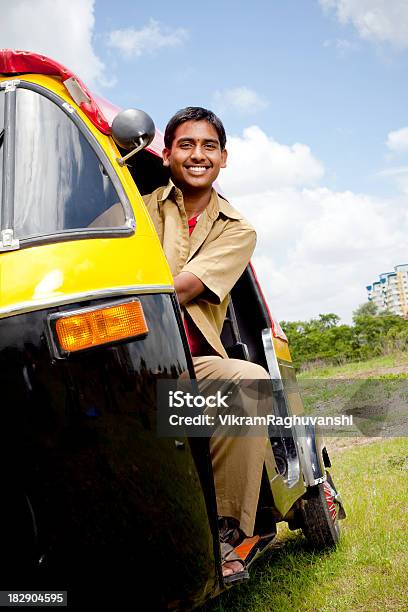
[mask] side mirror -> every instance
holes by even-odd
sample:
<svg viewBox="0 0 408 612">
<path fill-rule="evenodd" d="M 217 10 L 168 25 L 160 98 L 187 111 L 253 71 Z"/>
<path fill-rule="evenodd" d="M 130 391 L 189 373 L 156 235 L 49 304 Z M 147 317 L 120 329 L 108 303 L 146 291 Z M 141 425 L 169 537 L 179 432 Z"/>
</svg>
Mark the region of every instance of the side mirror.
<svg viewBox="0 0 408 612">
<path fill-rule="evenodd" d="M 155 136 L 155 126 L 153 121 L 149 115 L 141 110 L 133 109 L 129 109 L 119 113 L 112 122 L 112 135 L 116 143 L 122 148 L 130 150 L 129 154 L 117 160 L 120 165 L 124 165 L 126 160 L 150 144 Z"/>
</svg>

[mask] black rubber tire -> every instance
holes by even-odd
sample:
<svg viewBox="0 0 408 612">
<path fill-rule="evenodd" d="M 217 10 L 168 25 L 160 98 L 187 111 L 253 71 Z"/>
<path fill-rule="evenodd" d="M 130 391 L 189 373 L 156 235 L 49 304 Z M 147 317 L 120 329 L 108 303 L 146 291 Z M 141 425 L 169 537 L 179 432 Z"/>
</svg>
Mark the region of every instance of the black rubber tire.
<svg viewBox="0 0 408 612">
<path fill-rule="evenodd" d="M 335 509 L 329 507 L 329 503 L 324 489 L 329 485 L 334 489 L 334 485 L 329 473 L 327 483 L 321 483 L 309 489 L 307 498 L 302 500 L 301 513 L 302 530 L 309 544 L 316 550 L 323 550 L 333 548 L 337 545 L 340 537 L 340 529 L 337 504 L 333 503 Z"/>
</svg>

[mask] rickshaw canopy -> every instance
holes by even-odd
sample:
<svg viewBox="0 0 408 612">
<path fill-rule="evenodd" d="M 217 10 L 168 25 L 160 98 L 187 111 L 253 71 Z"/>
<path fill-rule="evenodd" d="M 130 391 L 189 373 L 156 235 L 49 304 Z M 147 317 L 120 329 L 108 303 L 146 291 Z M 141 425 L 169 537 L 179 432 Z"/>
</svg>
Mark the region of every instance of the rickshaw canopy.
<svg viewBox="0 0 408 612">
<path fill-rule="evenodd" d="M 110 135 L 112 122 L 115 117 L 121 110 L 118 106 L 91 92 L 77 75 L 59 62 L 40 54 L 22 50 L 0 49 L 0 74 L 9 75 L 16 75 L 24 73 L 47 75 L 59 77 L 72 98 L 92 123 L 103 134 Z M 156 155 L 160 155 L 164 145 L 162 134 L 156 129 L 156 135 L 152 143 L 146 149 Z"/>
</svg>

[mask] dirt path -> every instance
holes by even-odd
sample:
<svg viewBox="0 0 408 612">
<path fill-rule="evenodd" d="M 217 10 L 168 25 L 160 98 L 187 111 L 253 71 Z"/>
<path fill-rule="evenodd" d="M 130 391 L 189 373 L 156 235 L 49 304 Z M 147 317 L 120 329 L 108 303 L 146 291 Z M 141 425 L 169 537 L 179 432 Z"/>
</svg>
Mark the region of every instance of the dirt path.
<svg viewBox="0 0 408 612">
<path fill-rule="evenodd" d="M 384 437 L 373 437 L 355 436 L 353 437 L 332 437 L 325 440 L 330 455 L 333 454 L 337 454 L 354 447 L 366 445 L 387 439 Z"/>
<path fill-rule="evenodd" d="M 406 365 L 401 365 L 389 367 L 378 367 L 374 369 L 369 370 L 365 370 L 361 372 L 349 373 L 347 375 L 343 374 L 338 374 L 330 377 L 335 380 L 356 379 L 365 379 L 372 378 L 374 379 L 386 374 L 408 374 L 408 364 L 404 364 Z"/>
<path fill-rule="evenodd" d="M 407 435 L 408 429 L 407 421 L 408 417 L 407 403 L 408 399 L 408 380 L 402 379 L 388 382 L 379 378 L 384 375 L 395 374 L 395 375 L 408 374 L 408 363 L 400 364 L 393 366 L 382 366 L 346 374 L 340 373 L 332 375 L 328 382 L 329 397 L 315 398 L 318 400 L 314 408 L 320 413 L 324 412 L 353 413 L 356 417 L 363 416 L 373 418 L 373 424 L 377 416 L 382 421 L 381 428 L 376 430 L 377 435 L 358 435 L 326 437 L 325 442 L 330 453 L 337 454 L 354 447 L 366 445 L 384 440 L 392 436 Z M 329 381 L 345 381 L 345 389 L 355 381 L 367 381 L 355 395 L 352 399 L 346 399 L 347 395 L 331 393 L 329 388 L 333 388 Z M 323 384 L 323 378 L 318 383 Z"/>
</svg>

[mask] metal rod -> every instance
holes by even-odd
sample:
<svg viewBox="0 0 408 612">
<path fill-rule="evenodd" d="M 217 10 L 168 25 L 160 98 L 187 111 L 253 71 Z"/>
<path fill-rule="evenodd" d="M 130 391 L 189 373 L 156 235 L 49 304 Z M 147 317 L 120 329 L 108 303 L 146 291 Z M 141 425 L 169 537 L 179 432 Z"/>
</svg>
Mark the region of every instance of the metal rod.
<svg viewBox="0 0 408 612">
<path fill-rule="evenodd" d="M 235 342 L 241 343 L 242 342 L 239 329 L 235 311 L 232 299 L 231 297 L 228 305 L 228 309 L 227 311 L 229 315 L 230 320 L 233 332 L 235 336 Z"/>
<path fill-rule="evenodd" d="M 126 162 L 128 159 L 136 154 L 146 146 L 146 142 L 147 142 L 146 138 L 142 139 L 141 137 L 141 141 L 139 145 L 125 156 L 120 158 L 117 158 L 117 161 L 120 166 L 124 166 Z"/>
</svg>

